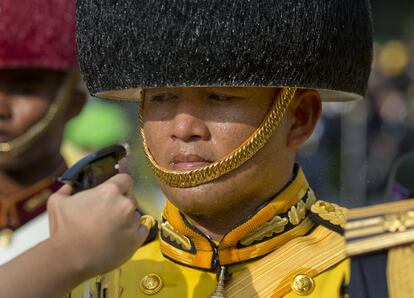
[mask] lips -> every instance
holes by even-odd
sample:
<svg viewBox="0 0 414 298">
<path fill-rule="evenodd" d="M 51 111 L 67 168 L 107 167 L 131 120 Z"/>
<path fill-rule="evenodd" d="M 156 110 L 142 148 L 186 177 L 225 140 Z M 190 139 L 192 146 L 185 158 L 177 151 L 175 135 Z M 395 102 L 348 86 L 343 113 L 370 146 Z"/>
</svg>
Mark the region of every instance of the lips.
<svg viewBox="0 0 414 298">
<path fill-rule="evenodd" d="M 14 138 L 14 135 L 11 130 L 12 126 L 10 120 L 5 117 L 1 117 L 4 116 L 0 114 L 0 142 L 7 142 Z"/>
<path fill-rule="evenodd" d="M 207 166 L 213 162 L 200 156 L 195 154 L 178 154 L 173 157 L 173 158 L 170 163 L 170 166 L 172 170 L 183 171 L 193 170 L 199 168 L 206 166 Z"/>
</svg>

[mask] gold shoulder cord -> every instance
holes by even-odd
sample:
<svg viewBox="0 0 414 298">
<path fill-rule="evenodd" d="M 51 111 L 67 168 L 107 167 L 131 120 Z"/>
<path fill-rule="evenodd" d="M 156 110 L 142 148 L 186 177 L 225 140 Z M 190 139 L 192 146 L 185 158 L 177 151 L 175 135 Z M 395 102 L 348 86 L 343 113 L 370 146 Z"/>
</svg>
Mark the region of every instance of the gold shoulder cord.
<svg viewBox="0 0 414 298">
<path fill-rule="evenodd" d="M 409 244 L 407 245 L 399 246 L 391 248 L 388 253 L 387 273 L 388 289 L 389 294 L 390 298 L 407 298 L 414 297 L 414 286 L 413 282 L 414 276 L 414 244 Z"/>
<path fill-rule="evenodd" d="M 226 286 L 226 291 L 227 297 L 282 297 L 295 289 L 294 284 L 295 278 L 301 275 L 310 278 L 310 280 L 334 265 L 338 264 L 346 258 L 344 252 L 343 237 L 337 233 L 328 229 L 323 226 L 317 226 L 313 232 L 306 236 L 295 238 L 276 250 L 261 259 L 246 265 L 245 269 L 231 279 Z M 306 290 L 306 284 L 299 284 L 297 290 L 302 288 Z"/>
<path fill-rule="evenodd" d="M 0 154 L 8 154 L 13 156 L 17 156 L 25 151 L 32 145 L 34 141 L 38 139 L 46 130 L 57 117 L 57 116 L 68 104 L 70 100 L 69 95 L 69 91 L 77 82 L 79 76 L 77 71 L 71 71 L 67 76 L 59 89 L 55 101 L 51 104 L 43 118 L 22 135 L 8 142 L 0 142 Z"/>
<path fill-rule="evenodd" d="M 140 107 L 140 129 L 143 140 L 144 151 L 148 161 L 152 169 L 159 178 L 168 184 L 174 187 L 187 188 L 207 183 L 216 179 L 230 172 L 239 167 L 254 156 L 269 140 L 285 113 L 290 103 L 294 97 L 297 89 L 293 87 L 286 87 L 281 90 L 264 120 L 259 127 L 252 135 L 237 148 L 221 159 L 207 166 L 193 170 L 187 171 L 173 171 L 165 168 L 158 165 L 151 153 L 146 141 L 143 126 L 143 117 L 144 101 L 142 96 Z"/>
</svg>

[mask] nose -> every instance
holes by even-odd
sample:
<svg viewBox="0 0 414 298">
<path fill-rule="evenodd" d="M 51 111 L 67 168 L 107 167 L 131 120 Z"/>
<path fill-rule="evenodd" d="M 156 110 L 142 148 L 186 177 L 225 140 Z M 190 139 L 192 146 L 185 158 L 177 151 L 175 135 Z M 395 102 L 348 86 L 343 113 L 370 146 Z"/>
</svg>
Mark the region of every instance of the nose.
<svg viewBox="0 0 414 298">
<path fill-rule="evenodd" d="M 203 108 L 197 105 L 197 103 L 189 103 L 187 102 L 184 106 L 180 104 L 177 108 L 176 116 L 174 117 L 173 122 L 172 139 L 178 139 L 185 142 L 190 142 L 200 140 L 207 140 L 211 137 L 209 128 L 202 116 L 202 112 Z"/>
<path fill-rule="evenodd" d="M 8 95 L 1 91 L 0 92 L 0 121 L 4 121 L 8 120 L 12 118 L 12 111 L 7 96 Z"/>
</svg>

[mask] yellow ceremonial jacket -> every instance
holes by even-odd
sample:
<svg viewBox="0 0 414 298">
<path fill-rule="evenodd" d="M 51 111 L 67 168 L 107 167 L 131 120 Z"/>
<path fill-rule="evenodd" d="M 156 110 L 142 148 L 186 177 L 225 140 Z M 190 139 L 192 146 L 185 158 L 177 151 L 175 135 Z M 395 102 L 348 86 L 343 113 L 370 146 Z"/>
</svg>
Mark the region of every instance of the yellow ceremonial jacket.
<svg viewBox="0 0 414 298">
<path fill-rule="evenodd" d="M 295 170 L 295 178 L 284 190 L 247 220 L 229 233 L 219 243 L 215 243 L 192 226 L 179 210 L 168 201 L 163 213 L 163 219 L 159 226 L 159 234 L 154 240 L 140 248 L 129 261 L 116 270 L 88 281 L 75 289 L 68 296 L 72 298 L 87 297 L 175 297 L 209 297 L 215 292 L 217 297 L 342 297 L 342 290 L 349 280 L 349 261 L 345 258 L 343 238 L 341 234 L 346 210 L 338 205 L 316 200 L 300 168 Z"/>
</svg>

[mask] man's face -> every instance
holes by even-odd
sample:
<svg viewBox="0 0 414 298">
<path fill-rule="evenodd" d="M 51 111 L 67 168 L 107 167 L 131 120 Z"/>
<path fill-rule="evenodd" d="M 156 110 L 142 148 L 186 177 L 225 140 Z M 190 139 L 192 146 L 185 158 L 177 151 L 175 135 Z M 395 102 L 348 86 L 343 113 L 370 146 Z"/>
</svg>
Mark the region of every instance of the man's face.
<svg viewBox="0 0 414 298">
<path fill-rule="evenodd" d="M 170 88 L 160 89 L 145 89 L 144 108 L 144 130 L 149 147 L 155 159 L 160 166 L 177 171 L 191 170 L 205 166 L 224 157 L 240 146 L 259 126 L 265 117 L 279 91 L 273 88 Z M 291 172 L 294 158 L 294 150 L 286 145 L 290 124 L 285 116 L 268 144 L 251 159 L 239 168 L 209 183 L 191 188 L 173 188 L 160 180 L 161 188 L 170 200 L 182 211 L 193 214 L 212 214 L 231 209 L 236 212 L 243 207 L 243 202 L 267 200 L 283 187 Z"/>
<path fill-rule="evenodd" d="M 55 98 L 59 87 L 62 83 L 65 72 L 49 70 L 12 69 L 10 70 L 0 70 L 0 142 L 8 142 L 22 135 L 42 118 Z M 56 143 L 53 136 L 48 135 L 47 142 L 43 137 L 41 142 L 37 142 L 27 153 L 15 158 L 5 155 L 0 155 L 0 167 L 12 168 L 28 160 L 31 160 L 39 154 L 47 154 L 51 147 L 56 147 Z"/>
</svg>

